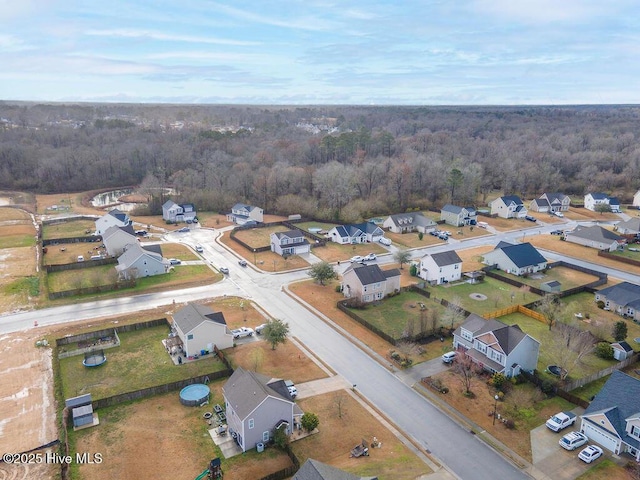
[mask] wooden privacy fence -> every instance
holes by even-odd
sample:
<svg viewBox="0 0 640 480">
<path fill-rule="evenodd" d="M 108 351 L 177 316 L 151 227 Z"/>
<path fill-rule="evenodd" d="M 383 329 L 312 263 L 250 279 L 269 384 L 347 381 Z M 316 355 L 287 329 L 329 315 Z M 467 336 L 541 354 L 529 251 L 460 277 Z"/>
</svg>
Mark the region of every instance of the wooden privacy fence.
<svg viewBox="0 0 640 480">
<path fill-rule="evenodd" d="M 567 391 L 571 391 L 599 379 L 612 373 L 616 370 L 620 370 L 636 362 L 637 362 L 640 353 L 636 351 L 632 356 L 609 367 L 599 371 L 591 375 L 565 383 L 562 388 Z"/>
<path fill-rule="evenodd" d="M 517 304 L 501 309 L 491 312 L 483 314 L 482 317 L 486 319 L 497 318 L 514 313 L 521 313 L 527 316 L 535 319 L 543 323 L 547 323 L 547 319 L 544 315 L 529 308 L 523 305 Z"/>
</svg>

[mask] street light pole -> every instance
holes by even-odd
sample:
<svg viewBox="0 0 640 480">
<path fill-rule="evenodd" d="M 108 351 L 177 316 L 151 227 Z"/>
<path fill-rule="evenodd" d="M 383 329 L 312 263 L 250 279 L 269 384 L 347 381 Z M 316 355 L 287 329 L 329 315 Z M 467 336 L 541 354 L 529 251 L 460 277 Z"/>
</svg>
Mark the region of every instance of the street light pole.
<svg viewBox="0 0 640 480">
<path fill-rule="evenodd" d="M 494 405 L 493 420 L 493 425 L 495 425 L 495 422 L 497 414 L 497 403 L 499 399 L 499 395 L 498 397 L 497 393 L 494 397 L 495 401 Z"/>
</svg>

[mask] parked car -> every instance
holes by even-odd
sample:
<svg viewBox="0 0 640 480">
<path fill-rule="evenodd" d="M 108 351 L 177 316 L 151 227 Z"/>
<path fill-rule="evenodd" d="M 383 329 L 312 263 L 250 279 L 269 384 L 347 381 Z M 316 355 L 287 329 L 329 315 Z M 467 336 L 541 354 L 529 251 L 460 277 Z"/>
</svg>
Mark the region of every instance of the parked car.
<svg viewBox="0 0 640 480">
<path fill-rule="evenodd" d="M 148 232 L 145 230 L 136 230 L 135 233 L 138 236 L 143 236 L 141 237 L 147 236 Z"/>
<path fill-rule="evenodd" d="M 563 233 L 563 231 L 561 230 L 555 230 L 550 232 L 551 235 L 562 235 Z"/>
<path fill-rule="evenodd" d="M 350 260 L 351 263 L 358 263 L 363 261 L 363 257 L 358 255 L 353 257 Z"/>
<path fill-rule="evenodd" d="M 370 253 L 362 258 L 364 259 L 362 260 L 367 261 L 374 261 L 378 258 L 377 257 L 374 253 Z"/>
<path fill-rule="evenodd" d="M 84 257 L 81 255 L 80 254 L 77 258 L 77 262 L 82 262 L 84 261 Z"/>
<path fill-rule="evenodd" d="M 243 260 L 239 260 L 238 263 L 240 266 L 245 267 L 247 266 L 247 264 L 246 260 L 242 259 Z"/>
<path fill-rule="evenodd" d="M 588 443 L 588 438 L 582 433 L 573 431 L 563 436 L 559 441 L 559 445 L 567 450 L 574 450 L 587 443 Z"/>
<path fill-rule="evenodd" d="M 192 224 L 193 222 L 193 220 L 191 219 L 187 219 L 186 222 L 188 224 Z"/>
<path fill-rule="evenodd" d="M 564 214 L 562 212 L 558 211 L 552 213 L 557 217 L 562 218 L 564 217 Z"/>
<path fill-rule="evenodd" d="M 297 390 L 295 386 L 289 386 L 288 389 L 289 393 L 292 398 L 296 398 L 298 394 Z"/>
<path fill-rule="evenodd" d="M 203 253 L 203 247 L 200 245 L 196 245 L 195 248 L 196 252 L 201 253 Z"/>
<path fill-rule="evenodd" d="M 534 217 L 530 215 L 526 215 L 525 218 L 527 220 L 531 222 L 537 222 L 537 219 Z"/>
<path fill-rule="evenodd" d="M 603 450 L 599 446 L 593 445 L 589 445 L 579 453 L 578 458 L 587 463 L 591 463 L 598 458 L 603 454 Z"/>
<path fill-rule="evenodd" d="M 174 258 L 170 258 L 169 261 L 171 265 L 177 265 L 181 264 L 181 260 Z"/>
<path fill-rule="evenodd" d="M 379 243 L 383 244 L 381 245 L 389 246 L 392 244 L 391 240 L 384 237 L 382 237 L 379 239 Z"/>
<path fill-rule="evenodd" d="M 477 221 L 477 226 L 480 228 L 486 229 L 488 227 L 488 223 L 486 222 L 479 221 L 478 223 Z"/>
<path fill-rule="evenodd" d="M 183 227 L 179 229 L 176 231 L 182 233 L 189 232 L 189 228 L 187 227 Z"/>
<path fill-rule="evenodd" d="M 264 323 L 256 327 L 255 328 L 255 333 L 259 335 L 262 334 L 263 329 L 267 326 L 268 323 Z"/>
<path fill-rule="evenodd" d="M 241 327 L 231 331 L 233 335 L 234 339 L 251 336 L 253 336 L 254 330 L 250 328 L 246 327 Z"/>
<path fill-rule="evenodd" d="M 457 353 L 455 351 L 451 351 L 442 355 L 442 361 L 447 364 L 449 364 L 453 362 L 456 357 Z"/>
<path fill-rule="evenodd" d="M 229 274 L 229 269 L 226 267 L 221 267 L 220 266 L 219 271 L 224 274 Z"/>
<path fill-rule="evenodd" d="M 570 426 L 575 424 L 577 416 L 573 412 L 567 411 L 563 411 L 565 412 L 560 412 L 554 415 L 547 420 L 546 423 L 547 428 L 555 432 L 558 432 L 563 429 Z"/>
<path fill-rule="evenodd" d="M 445 232 L 441 232 L 437 235 L 439 239 L 447 241 L 449 237 Z"/>
</svg>

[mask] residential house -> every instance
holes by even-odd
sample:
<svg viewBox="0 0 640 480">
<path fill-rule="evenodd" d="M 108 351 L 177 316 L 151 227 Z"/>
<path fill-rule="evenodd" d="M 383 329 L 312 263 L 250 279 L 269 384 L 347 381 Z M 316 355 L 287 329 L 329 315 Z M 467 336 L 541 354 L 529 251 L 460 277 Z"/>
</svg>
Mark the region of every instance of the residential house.
<svg viewBox="0 0 640 480">
<path fill-rule="evenodd" d="M 397 269 L 385 270 L 381 270 L 378 265 L 365 265 L 357 263 L 349 266 L 343 274 L 342 288 L 345 297 L 356 298 L 365 303 L 383 299 L 386 295 L 400 290 L 400 271 Z"/>
<path fill-rule="evenodd" d="M 276 253 L 281 256 L 296 255 L 310 252 L 310 245 L 308 241 L 301 230 L 290 230 L 288 231 L 271 233 L 270 238 L 271 251 Z"/>
<path fill-rule="evenodd" d="M 263 209 L 256 206 L 248 205 L 241 203 L 237 203 L 232 208 L 231 212 L 227 214 L 227 220 L 240 225 L 244 225 L 250 222 L 263 223 Z"/>
<path fill-rule="evenodd" d="M 600 226 L 595 225 L 590 227 L 582 226 L 578 226 L 573 231 L 563 234 L 566 241 L 601 250 L 614 251 L 626 243 L 625 238 L 615 233 Z"/>
<path fill-rule="evenodd" d="M 599 290 L 595 292 L 595 302 L 604 302 L 604 309 L 613 311 L 619 315 L 633 319 L 635 321 L 640 321 L 640 285 L 633 284 L 629 282 L 624 282 Z"/>
<path fill-rule="evenodd" d="M 303 412 L 291 398 L 283 380 L 273 380 L 266 376 L 237 367 L 234 372 L 223 386 L 223 393 L 226 410 L 226 418 L 230 434 L 234 435 L 237 443 L 243 452 L 255 448 L 258 443 L 267 443 L 273 436 L 275 429 L 284 428 L 287 434 L 291 434 L 295 426 L 299 426 Z"/>
<path fill-rule="evenodd" d="M 496 265 L 499 269 L 511 274 L 518 275 L 522 275 L 536 272 L 547 268 L 547 261 L 538 251 L 534 246 L 529 243 L 515 244 L 510 244 L 506 242 L 500 242 L 493 251 L 487 253 L 484 257 L 484 263 L 488 265 Z"/>
<path fill-rule="evenodd" d="M 383 228 L 394 233 L 408 233 L 416 231 L 422 233 L 426 233 L 431 230 L 435 229 L 437 224 L 431 219 L 425 216 L 420 212 L 410 212 L 406 213 L 394 214 L 386 218 L 382 224 Z"/>
<path fill-rule="evenodd" d="M 109 227 L 115 226 L 120 227 L 125 227 L 132 224 L 131 220 L 127 214 L 117 209 L 113 209 L 95 221 L 95 235 L 103 235 Z"/>
<path fill-rule="evenodd" d="M 446 204 L 441 209 L 441 220 L 444 220 L 446 224 L 458 227 L 470 225 L 475 225 L 477 222 L 477 213 L 475 208 L 471 207 L 462 207 L 450 204 Z"/>
<path fill-rule="evenodd" d="M 175 223 L 178 222 L 182 222 L 193 221 L 196 217 L 197 213 L 194 203 L 177 204 L 171 200 L 167 200 L 162 207 L 164 220 Z"/>
<path fill-rule="evenodd" d="M 384 235 L 384 230 L 371 221 L 358 224 L 351 224 L 339 225 L 330 229 L 327 235 L 331 241 L 341 244 L 354 244 L 370 242 L 378 242 Z"/>
<path fill-rule="evenodd" d="M 621 235 L 633 235 L 637 236 L 640 235 L 640 217 L 632 217 L 628 220 L 620 222 L 614 226 L 614 231 L 617 231 Z"/>
<path fill-rule="evenodd" d="M 463 352 L 482 368 L 492 373 L 499 372 L 504 374 L 508 377 L 516 376 L 522 371 L 532 372 L 537 366 L 540 342 L 522 331 L 518 325 L 507 325 L 494 319 L 487 320 L 475 314 L 471 314 L 462 325 L 455 330 L 453 344 L 456 350 Z"/>
<path fill-rule="evenodd" d="M 220 350 L 232 347 L 234 343 L 233 335 L 227 326 L 226 321 L 222 312 L 215 312 L 207 306 L 194 303 L 190 303 L 173 313 L 173 329 L 182 342 L 183 349 L 187 357 L 198 355 L 205 351 L 210 353 L 214 351 L 214 345 Z"/>
<path fill-rule="evenodd" d="M 544 193 L 538 198 L 533 200 L 530 204 L 529 210 L 541 213 L 551 213 L 568 211 L 570 204 L 570 197 L 561 193 L 556 192 L 554 193 Z"/>
<path fill-rule="evenodd" d="M 118 258 L 118 264 L 115 268 L 120 278 L 127 280 L 135 278 L 139 278 L 167 273 L 170 267 L 169 261 L 163 258 L 159 245 L 151 245 L 143 247 L 138 242 L 127 246 L 126 250 Z"/>
<path fill-rule="evenodd" d="M 496 214 L 502 218 L 524 218 L 527 214 L 527 210 L 519 196 L 512 195 L 500 197 L 489 203 L 492 215 Z"/>
<path fill-rule="evenodd" d="M 584 208 L 593 211 L 598 211 L 598 205 L 607 204 L 612 212 L 617 213 L 621 212 L 620 211 L 620 205 L 619 200 L 615 197 L 611 197 L 606 194 L 597 192 L 586 194 L 584 198 Z"/>
<path fill-rule="evenodd" d="M 462 260 L 455 251 L 446 251 L 446 252 L 427 254 L 421 258 L 418 272 L 418 276 L 433 285 L 437 285 L 460 280 L 462 275 Z"/>
<path fill-rule="evenodd" d="M 611 344 L 613 351 L 614 359 L 621 361 L 625 360 L 633 355 L 634 351 L 632 347 L 625 341 L 617 342 Z"/>
<path fill-rule="evenodd" d="M 102 236 L 102 240 L 108 255 L 111 256 L 119 256 L 124 252 L 127 246 L 134 243 L 138 243 L 138 238 L 135 234 L 132 226 L 129 225 L 125 227 L 112 226 L 107 229 Z"/>
<path fill-rule="evenodd" d="M 377 480 L 378 477 L 363 477 L 346 472 L 335 467 L 331 466 L 310 458 L 308 458 L 294 475 L 291 480 Z"/>
<path fill-rule="evenodd" d="M 627 454 L 634 458 L 636 462 L 640 462 L 640 380 L 619 371 L 615 370 L 589 405 L 581 417 L 580 431 L 586 435 L 589 439 L 616 455 Z"/>
<path fill-rule="evenodd" d="M 640 190 L 638 190 L 634 195 L 632 205 L 637 208 L 640 209 Z"/>
</svg>

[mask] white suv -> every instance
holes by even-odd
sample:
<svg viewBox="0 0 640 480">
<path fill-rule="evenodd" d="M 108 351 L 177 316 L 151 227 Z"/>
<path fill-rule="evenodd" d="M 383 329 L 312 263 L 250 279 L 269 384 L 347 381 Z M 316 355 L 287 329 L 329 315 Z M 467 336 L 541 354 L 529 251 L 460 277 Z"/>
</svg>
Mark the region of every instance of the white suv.
<svg viewBox="0 0 640 480">
<path fill-rule="evenodd" d="M 559 445 L 567 450 L 574 450 L 587 443 L 588 443 L 588 438 L 583 433 L 574 431 L 566 434 L 559 441 Z"/>
<path fill-rule="evenodd" d="M 454 351 L 450 351 L 452 352 L 448 352 L 442 355 L 442 361 L 447 364 L 449 364 L 453 362 L 456 357 L 456 352 Z"/>
</svg>

